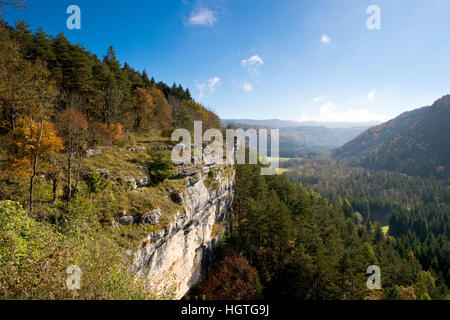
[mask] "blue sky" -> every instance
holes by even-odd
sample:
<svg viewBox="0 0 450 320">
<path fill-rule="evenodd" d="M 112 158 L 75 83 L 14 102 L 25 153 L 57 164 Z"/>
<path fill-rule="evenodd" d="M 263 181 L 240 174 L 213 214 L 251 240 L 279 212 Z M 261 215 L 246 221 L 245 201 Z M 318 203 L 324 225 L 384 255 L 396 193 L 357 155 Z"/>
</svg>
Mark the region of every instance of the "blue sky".
<svg viewBox="0 0 450 320">
<path fill-rule="evenodd" d="M 450 92 L 450 18 L 450 0 L 358 0 L 168 0 L 164 1 L 144 0 L 97 0 L 28 0 L 28 7 L 23 11 L 8 10 L 4 16 L 9 23 L 24 18 L 34 30 L 41 25 L 49 35 L 63 31 L 73 43 L 80 43 L 101 58 L 110 44 L 114 45 L 120 60 L 140 70 L 146 69 L 150 75 L 169 84 L 177 82 L 190 89 L 195 98 L 223 118 L 241 118 L 355 122 L 388 120 L 404 111 L 432 104 L 435 100 Z M 66 8 L 73 3 L 81 8 L 81 30 L 68 30 L 66 26 Z M 381 10 L 381 30 L 368 30 L 366 23 L 370 15 L 365 12 L 370 5 L 377 5 Z"/>
</svg>

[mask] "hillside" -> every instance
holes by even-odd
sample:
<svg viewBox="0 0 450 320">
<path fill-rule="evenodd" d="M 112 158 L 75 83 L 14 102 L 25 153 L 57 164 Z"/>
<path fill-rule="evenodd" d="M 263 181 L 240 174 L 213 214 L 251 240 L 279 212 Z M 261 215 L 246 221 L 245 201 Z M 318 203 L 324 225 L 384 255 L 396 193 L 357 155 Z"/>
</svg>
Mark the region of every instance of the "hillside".
<svg viewBox="0 0 450 320">
<path fill-rule="evenodd" d="M 440 177 L 449 175 L 450 155 L 449 149 L 450 135 L 450 96 L 448 95 L 436 101 L 431 107 L 424 107 L 413 111 L 407 112 L 388 122 L 370 129 L 366 131 L 342 147 L 334 151 L 333 155 L 337 158 L 358 158 L 362 166 L 373 169 L 396 171 L 412 175 L 428 176 L 432 175 Z"/>
<path fill-rule="evenodd" d="M 227 126 L 229 124 L 236 123 L 253 126 L 263 126 L 282 129 L 283 128 L 310 127 L 340 128 L 345 128 L 364 127 L 368 128 L 379 124 L 379 122 L 363 122 L 359 123 L 341 122 L 325 122 L 303 121 L 282 120 L 276 119 L 263 120 L 245 119 L 222 119 L 223 126 Z"/>
<path fill-rule="evenodd" d="M 194 120 L 203 120 L 203 128 L 222 128 L 219 117 L 192 99 L 188 89 L 176 84 L 169 86 L 119 61 L 111 45 L 102 60 L 79 45 L 73 45 L 62 33 L 52 37 L 40 29 L 33 33 L 25 22 L 18 22 L 14 28 L 0 21 L 0 240 L 0 299 L 134 299 L 181 298 L 203 275 L 213 243 L 227 229 L 227 220 L 234 195 L 234 169 L 219 165 L 174 166 L 170 156 L 173 144 L 170 140 L 171 132 L 178 127 L 193 130 Z M 82 271 L 82 285 L 75 294 L 66 288 L 67 267 L 76 265 Z"/>
<path fill-rule="evenodd" d="M 233 120 L 234 122 L 230 120 L 222 120 L 224 125 L 234 128 L 241 128 L 245 130 L 251 128 L 258 130 L 262 128 L 271 128 L 280 129 L 280 157 L 303 157 L 308 151 L 325 149 L 329 149 L 340 146 L 344 144 L 368 128 L 367 126 L 360 126 L 344 128 L 345 127 L 333 128 L 321 126 L 305 125 L 304 126 L 300 123 L 292 121 L 272 120 Z"/>
</svg>

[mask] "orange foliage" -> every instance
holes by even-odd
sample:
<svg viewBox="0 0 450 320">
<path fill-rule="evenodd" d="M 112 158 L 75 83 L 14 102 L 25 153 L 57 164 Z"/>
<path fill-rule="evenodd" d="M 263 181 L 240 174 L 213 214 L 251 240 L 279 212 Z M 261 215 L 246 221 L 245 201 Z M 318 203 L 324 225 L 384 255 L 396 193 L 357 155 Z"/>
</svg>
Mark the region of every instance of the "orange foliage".
<svg viewBox="0 0 450 320">
<path fill-rule="evenodd" d="M 66 109 L 63 113 L 60 121 L 72 130 L 76 131 L 77 130 L 87 130 L 88 128 L 88 123 L 85 117 L 79 112 L 72 109 Z"/>
<path fill-rule="evenodd" d="M 57 136 L 54 126 L 51 122 L 45 121 L 38 123 L 29 118 L 21 118 L 17 123 L 16 129 L 11 134 L 9 144 L 12 150 L 16 150 L 14 157 L 10 162 L 11 167 L 16 170 L 22 175 L 27 176 L 31 176 L 33 173 L 33 161 L 37 156 L 44 165 L 49 165 L 48 158 L 55 153 L 63 149 L 63 142 L 61 138 Z"/>
<path fill-rule="evenodd" d="M 112 124 L 108 125 L 103 123 L 101 123 L 96 126 L 97 127 L 97 131 L 103 140 L 107 142 L 117 142 L 121 140 L 122 138 L 123 128 L 122 124 Z"/>
<path fill-rule="evenodd" d="M 208 278 L 204 283 L 202 287 L 206 300 L 252 300 L 257 298 L 259 280 L 257 271 L 242 254 L 232 252 L 226 256 L 212 268 Z"/>
<path fill-rule="evenodd" d="M 143 126 L 145 121 L 150 115 L 153 110 L 154 106 L 154 102 L 152 97 L 150 93 L 146 90 L 142 88 L 136 88 L 134 99 L 134 110 L 136 115 L 135 124 L 135 129 L 140 130 Z"/>
<path fill-rule="evenodd" d="M 167 101 L 165 96 L 162 91 L 156 88 L 157 87 L 153 87 L 149 89 L 154 103 L 153 115 L 155 123 L 162 129 L 166 129 L 169 127 L 171 120 L 171 111 L 169 103 Z"/>
</svg>

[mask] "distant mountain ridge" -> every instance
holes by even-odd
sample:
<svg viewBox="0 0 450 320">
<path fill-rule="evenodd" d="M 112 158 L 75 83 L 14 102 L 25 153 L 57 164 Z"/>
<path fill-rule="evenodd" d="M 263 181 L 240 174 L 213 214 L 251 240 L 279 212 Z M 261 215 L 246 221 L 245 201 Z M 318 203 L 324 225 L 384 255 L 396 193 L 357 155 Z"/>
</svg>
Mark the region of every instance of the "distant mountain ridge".
<svg viewBox="0 0 450 320">
<path fill-rule="evenodd" d="M 229 124 L 236 123 L 245 125 L 256 126 L 262 126 L 281 129 L 284 128 L 307 127 L 312 127 L 339 128 L 351 128 L 364 127 L 368 128 L 380 124 L 380 122 L 363 122 L 359 123 L 341 122 L 312 122 L 314 121 L 302 122 L 287 120 L 271 119 L 265 120 L 243 119 L 222 119 L 222 122 L 225 128 Z"/>
<path fill-rule="evenodd" d="M 378 126 L 371 128 L 343 146 L 333 152 L 333 157 L 343 159 L 358 158 L 362 166 L 373 169 L 396 171 L 412 175 L 429 176 L 449 176 L 450 160 L 450 94 L 436 101 L 432 106 L 420 108 L 403 114 L 396 118 Z"/>
<path fill-rule="evenodd" d="M 235 128 L 240 128 L 245 129 L 252 128 L 256 129 L 265 128 L 271 128 L 280 129 L 280 157 L 300 157 L 304 155 L 305 151 L 315 150 L 332 149 L 341 146 L 368 128 L 370 126 L 362 126 L 334 128 L 319 126 L 302 126 L 299 122 L 279 120 L 222 120 L 225 127 L 228 126 Z"/>
</svg>

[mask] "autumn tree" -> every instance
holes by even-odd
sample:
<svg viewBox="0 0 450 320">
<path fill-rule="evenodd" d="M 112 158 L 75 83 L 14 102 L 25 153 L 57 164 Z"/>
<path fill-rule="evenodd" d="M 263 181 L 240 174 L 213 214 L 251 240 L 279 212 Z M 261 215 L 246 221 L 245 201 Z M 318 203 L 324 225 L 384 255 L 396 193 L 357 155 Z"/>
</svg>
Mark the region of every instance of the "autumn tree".
<svg viewBox="0 0 450 320">
<path fill-rule="evenodd" d="M 171 120 L 171 111 L 170 106 L 162 91 L 154 87 L 150 87 L 149 91 L 153 99 L 154 104 L 153 113 L 153 120 L 157 127 L 164 131 L 164 130 L 169 128 Z"/>
<path fill-rule="evenodd" d="M 153 99 L 150 93 L 146 90 L 142 88 L 136 88 L 134 99 L 135 126 L 135 130 L 141 130 L 146 119 L 151 113 L 154 107 Z"/>
<path fill-rule="evenodd" d="M 58 119 L 60 136 L 64 137 L 64 144 L 67 160 L 67 170 L 66 174 L 67 180 L 67 202 L 70 203 L 73 192 L 72 179 L 72 167 L 73 157 L 77 155 L 78 161 L 76 175 L 77 179 L 75 185 L 77 185 L 84 151 L 87 146 L 87 139 L 86 141 L 88 127 L 88 123 L 84 116 L 80 112 L 76 111 L 76 106 L 79 100 L 76 96 L 69 96 L 69 108 L 64 111 Z"/>
<path fill-rule="evenodd" d="M 241 254 L 234 252 L 228 254 L 219 262 L 213 267 L 207 279 L 204 283 L 202 288 L 206 299 L 211 300 L 253 300 L 257 298 L 260 293 L 260 288 L 258 274 L 257 270 L 251 266 L 247 259 Z"/>
<path fill-rule="evenodd" d="M 50 156 L 63 149 L 63 144 L 62 140 L 57 134 L 52 123 L 45 120 L 37 122 L 29 117 L 19 119 L 16 129 L 11 134 L 10 144 L 17 151 L 11 161 L 12 168 L 18 170 L 21 174 L 30 178 L 29 191 L 29 203 L 30 213 L 33 209 L 33 188 L 34 180 L 40 167 L 48 165 Z M 42 166 L 39 165 L 42 160 Z"/>
<path fill-rule="evenodd" d="M 102 142 L 110 144 L 116 142 L 120 141 L 122 138 L 123 128 L 122 124 L 113 124 L 97 123 L 96 126 L 95 130 L 100 136 L 102 140 Z"/>
</svg>

